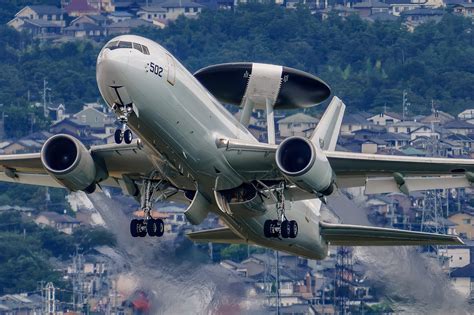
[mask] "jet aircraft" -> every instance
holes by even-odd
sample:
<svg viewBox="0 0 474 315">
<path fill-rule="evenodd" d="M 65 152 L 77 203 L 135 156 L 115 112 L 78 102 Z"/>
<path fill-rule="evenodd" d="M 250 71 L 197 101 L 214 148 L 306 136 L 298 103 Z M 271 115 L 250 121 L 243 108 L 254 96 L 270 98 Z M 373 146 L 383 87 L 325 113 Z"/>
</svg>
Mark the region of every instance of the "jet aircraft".
<svg viewBox="0 0 474 315">
<path fill-rule="evenodd" d="M 275 138 L 274 111 L 282 109 L 303 109 L 320 103 L 332 96 L 329 86 L 315 75 L 283 66 L 254 63 L 233 63 L 210 66 L 192 74 L 169 52 L 157 43 L 139 36 L 122 35 L 108 42 L 98 55 L 96 73 L 99 90 L 106 103 L 116 115 L 122 127 L 115 131 L 115 144 L 87 147 L 72 135 L 56 134 L 45 142 L 40 153 L 8 155 L 0 156 L 0 181 L 57 187 L 91 193 L 102 187 L 115 187 L 139 200 L 143 218 L 130 221 L 130 232 L 133 237 L 161 237 L 165 227 L 162 220 L 153 218 L 151 210 L 155 202 L 161 200 L 178 200 L 188 205 L 185 214 L 190 223 L 198 226 L 211 212 L 220 216 L 226 227 L 192 232 L 187 235 L 193 241 L 259 245 L 313 259 L 325 259 L 330 245 L 366 246 L 446 244 L 463 244 L 457 236 L 417 232 L 375 227 L 322 222 L 319 210 L 322 202 L 341 188 L 364 186 L 366 193 L 410 192 L 419 190 L 464 187 L 470 187 L 474 180 L 474 161 L 466 159 L 411 157 L 353 153 L 336 151 L 336 145 L 346 105 L 334 96 L 311 137 L 292 136 L 277 144 Z M 252 113 L 256 108 L 265 111 L 267 119 L 268 142 L 261 143 L 247 130 Z M 241 118 L 235 118 L 222 104 L 238 106 Z"/>
</svg>

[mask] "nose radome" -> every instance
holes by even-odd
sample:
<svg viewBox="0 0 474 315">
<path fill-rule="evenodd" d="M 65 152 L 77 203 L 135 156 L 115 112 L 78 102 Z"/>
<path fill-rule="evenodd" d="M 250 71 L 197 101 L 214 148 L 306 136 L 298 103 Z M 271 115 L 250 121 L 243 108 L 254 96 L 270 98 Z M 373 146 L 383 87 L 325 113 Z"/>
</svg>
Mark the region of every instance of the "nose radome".
<svg viewBox="0 0 474 315">
<path fill-rule="evenodd" d="M 97 60 L 96 75 L 97 83 L 101 94 L 105 101 L 111 106 L 115 101 L 117 97 L 114 87 L 124 86 L 127 73 L 129 56 L 119 51 L 112 51 L 108 49 L 104 49 L 99 55 Z"/>
</svg>

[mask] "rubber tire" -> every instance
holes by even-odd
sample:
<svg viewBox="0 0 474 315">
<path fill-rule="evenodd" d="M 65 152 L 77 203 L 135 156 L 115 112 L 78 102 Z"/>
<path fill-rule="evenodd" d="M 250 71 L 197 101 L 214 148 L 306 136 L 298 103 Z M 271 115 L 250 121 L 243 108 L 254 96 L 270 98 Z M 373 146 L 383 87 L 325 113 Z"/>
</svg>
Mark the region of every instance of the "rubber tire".
<svg viewBox="0 0 474 315">
<path fill-rule="evenodd" d="M 139 233 L 138 231 L 138 236 L 140 237 L 144 237 L 148 234 L 147 233 L 146 229 L 142 230 L 140 229 Z M 145 224 L 143 219 L 137 220 L 138 222 L 137 226 L 138 225 L 140 227 L 144 225 Z"/>
<path fill-rule="evenodd" d="M 277 220 L 272 220 L 272 224 L 274 228 L 277 226 L 278 226 L 279 221 Z M 279 236 L 279 232 L 274 232 L 273 234 L 272 232 L 272 237 L 278 238 Z"/>
<path fill-rule="evenodd" d="M 132 237 L 138 237 L 138 220 L 136 219 L 132 219 L 130 223 L 130 233 Z"/>
<path fill-rule="evenodd" d="M 115 143 L 117 144 L 121 144 L 122 142 L 123 137 L 122 132 L 120 129 L 116 129 L 115 133 L 114 134 Z"/>
<path fill-rule="evenodd" d="M 155 236 L 159 237 L 163 236 L 164 232 L 164 223 L 162 219 L 156 219 L 155 222 L 156 220 L 157 227 L 155 232 Z"/>
<path fill-rule="evenodd" d="M 272 220 L 266 220 L 264 224 L 264 235 L 266 238 L 270 238 L 272 237 L 271 228 L 272 224 Z"/>
<path fill-rule="evenodd" d="M 156 236 L 156 223 L 154 219 L 150 219 L 147 221 L 146 228 L 147 232 L 150 237 Z"/>
<path fill-rule="evenodd" d="M 284 238 L 288 238 L 290 234 L 290 229 L 289 227 L 290 225 L 288 220 L 286 220 L 282 222 L 280 230 L 281 232 L 281 236 Z"/>
<path fill-rule="evenodd" d="M 298 225 L 296 221 L 293 220 L 289 222 L 290 230 L 289 228 L 290 232 L 289 237 L 292 238 L 296 238 L 296 237 L 298 233 Z"/>
<path fill-rule="evenodd" d="M 127 144 L 130 144 L 131 143 L 133 139 L 133 135 L 131 131 L 132 130 L 126 129 L 128 130 L 125 130 L 123 138 L 124 138 L 124 142 Z"/>
</svg>

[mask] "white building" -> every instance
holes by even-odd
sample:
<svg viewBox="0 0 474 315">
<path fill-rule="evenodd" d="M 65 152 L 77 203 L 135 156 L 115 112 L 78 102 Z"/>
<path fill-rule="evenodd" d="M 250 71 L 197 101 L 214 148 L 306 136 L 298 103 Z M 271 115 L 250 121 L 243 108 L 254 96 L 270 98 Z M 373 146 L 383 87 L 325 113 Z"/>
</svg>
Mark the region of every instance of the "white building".
<svg viewBox="0 0 474 315">
<path fill-rule="evenodd" d="M 320 120 L 316 118 L 302 113 L 299 113 L 292 115 L 282 119 L 277 122 L 280 135 L 280 137 L 284 138 L 292 136 L 304 136 L 308 133 L 308 129 L 314 129 L 319 121 Z"/>
</svg>

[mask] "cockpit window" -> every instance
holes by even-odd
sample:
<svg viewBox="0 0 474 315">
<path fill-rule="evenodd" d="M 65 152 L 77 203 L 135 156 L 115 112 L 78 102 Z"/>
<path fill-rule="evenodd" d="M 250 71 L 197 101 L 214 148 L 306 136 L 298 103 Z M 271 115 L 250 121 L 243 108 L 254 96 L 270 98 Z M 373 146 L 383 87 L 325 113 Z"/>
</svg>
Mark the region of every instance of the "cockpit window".
<svg viewBox="0 0 474 315">
<path fill-rule="evenodd" d="M 120 48 L 131 49 L 133 49 L 132 48 L 139 51 L 144 54 L 149 55 L 150 55 L 150 53 L 147 47 L 143 45 L 126 41 L 111 41 L 105 48 L 112 50 Z"/>
<path fill-rule="evenodd" d="M 133 43 L 133 48 L 143 53 L 142 47 L 143 46 L 137 43 Z"/>
<path fill-rule="evenodd" d="M 118 48 L 132 48 L 132 43 L 130 42 L 124 41 L 120 41 L 118 44 Z"/>
<path fill-rule="evenodd" d="M 105 48 L 109 48 L 111 50 L 115 49 L 116 48 L 117 48 L 118 41 L 113 41 L 109 43 Z"/>
</svg>

